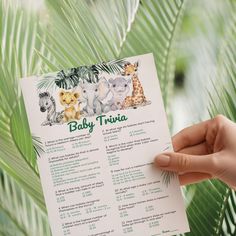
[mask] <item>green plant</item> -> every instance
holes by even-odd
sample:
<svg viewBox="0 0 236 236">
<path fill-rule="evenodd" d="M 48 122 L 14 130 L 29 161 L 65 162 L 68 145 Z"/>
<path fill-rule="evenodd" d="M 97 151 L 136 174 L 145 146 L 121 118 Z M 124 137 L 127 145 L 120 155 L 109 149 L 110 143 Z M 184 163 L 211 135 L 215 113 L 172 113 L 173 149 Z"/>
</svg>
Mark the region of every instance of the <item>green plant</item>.
<svg viewBox="0 0 236 236">
<path fill-rule="evenodd" d="M 50 235 L 50 230 L 46 213 L 41 210 L 27 192 L 25 192 L 21 186 L 17 184 L 15 180 L 11 177 L 4 171 L 0 171 L 0 226 L 0 235 L 15 235 L 19 236 L 34 235 Z"/>
<path fill-rule="evenodd" d="M 0 235 L 35 235 L 35 231 L 45 236 L 50 235 L 45 214 L 45 208 L 36 161 L 36 153 L 40 156 L 41 146 L 36 136 L 32 141 L 22 99 L 18 84 L 19 78 L 35 74 L 49 73 L 38 89 L 53 86 L 54 82 L 50 77 L 51 72 L 59 70 L 67 71 L 67 69 L 130 56 L 153 52 L 155 59 L 165 105 L 169 112 L 168 105 L 172 94 L 175 63 L 175 46 L 186 1 L 182 0 L 141 0 L 120 0 L 79 1 L 73 0 L 46 0 L 46 8 L 44 14 L 50 16 L 48 20 L 42 21 L 43 17 L 23 8 L 18 1 L 0 0 L 0 62 L 0 183 L 0 188 L 3 193 L 0 197 L 0 227 Z M 192 232 L 188 235 L 224 235 L 229 232 L 233 235 L 235 220 L 235 193 L 218 181 L 209 181 L 201 184 L 188 187 L 184 190 L 188 207 L 188 213 Z M 212 95 L 211 114 L 223 113 L 236 121 L 235 110 L 235 82 L 235 72 L 233 67 L 235 63 L 235 19 L 230 13 L 228 30 L 219 55 L 219 63 L 218 78 L 224 86 L 215 86 L 218 93 Z M 102 68 L 89 68 L 85 71 L 80 71 L 87 78 L 96 79 L 96 70 L 119 70 L 119 64 L 106 65 Z M 66 75 L 57 82 L 62 87 L 71 85 L 66 82 Z M 30 222 L 35 226 L 32 231 L 28 228 Z M 22 215 L 17 212 L 19 208 L 26 213 Z M 235 8 L 232 2 L 232 13 Z"/>
<path fill-rule="evenodd" d="M 171 89 L 174 71 L 174 40 L 183 7 L 183 1 L 160 1 L 157 5 L 157 1 L 141 1 L 136 0 L 130 1 L 101 1 L 94 7 L 95 1 L 47 1 L 47 9 L 51 21 L 39 24 L 40 16 L 23 8 L 18 1 L 11 1 L 1 0 L 0 10 L 1 14 L 1 34 L 0 43 L 2 49 L 0 55 L 1 60 L 0 75 L 0 99 L 1 103 L 0 110 L 0 136 L 1 140 L 0 147 L 0 168 L 6 172 L 33 202 L 40 207 L 41 211 L 45 211 L 45 207 L 36 164 L 36 157 L 18 84 L 18 78 L 30 75 L 70 68 L 86 64 L 90 64 L 149 52 L 154 52 L 155 57 L 164 97 L 165 104 L 167 104 L 168 93 Z M 15 214 L 12 210 L 8 219 L 14 225 L 18 224 L 13 219 Z M 98 69 L 117 69 L 111 66 Z M 6 209 L 2 207 L 1 212 L 6 215 Z M 21 224 L 26 223 L 29 218 L 24 218 Z M 3 236 L 9 231 L 2 231 Z M 48 85 L 53 82 L 49 80 Z M 29 233 L 25 230 L 25 234 Z"/>
<path fill-rule="evenodd" d="M 26 114 L 18 83 L 20 77 L 38 73 L 42 62 L 38 60 L 35 52 L 35 48 L 41 49 L 42 46 L 36 36 L 40 31 L 37 21 L 37 17 L 22 9 L 20 5 L 6 1 L 1 1 L 0 10 L 0 23 L 2 27 L 0 29 L 1 34 L 0 43 L 1 52 L 0 53 L 0 59 L 1 63 L 0 68 L 0 122 L 0 168 L 3 169 L 20 184 L 23 189 L 31 196 L 41 209 L 45 211 L 45 207 L 38 171 L 36 165 L 35 151 L 34 152 Z"/>
<path fill-rule="evenodd" d="M 214 35 L 218 35 L 217 43 L 209 45 L 207 40 L 212 40 L 216 41 L 216 39 L 208 39 L 207 35 L 201 32 L 197 39 L 204 45 L 198 44 L 199 48 L 193 50 L 202 51 L 201 47 L 205 47 L 212 53 L 208 62 L 209 65 L 216 68 L 216 73 L 209 73 L 205 67 L 198 68 L 194 63 L 190 65 L 194 70 L 198 69 L 198 74 L 207 75 L 211 78 L 210 83 L 206 80 L 206 77 L 201 78 L 197 81 L 195 81 L 196 87 L 203 81 L 204 85 L 209 84 L 206 91 L 209 97 L 208 110 L 209 113 L 212 118 L 219 114 L 223 114 L 235 122 L 236 120 L 236 75 L 235 71 L 236 59 L 235 55 L 236 51 L 236 45 L 235 41 L 236 33 L 236 21 L 235 17 L 236 1 L 225 1 L 220 3 L 221 8 L 213 10 L 209 9 L 210 15 L 210 20 L 206 24 L 217 31 Z M 195 185 L 191 185 L 186 188 L 186 193 L 190 192 L 194 192 L 194 194 L 187 210 L 189 220 L 192 232 L 186 235 L 206 236 L 207 235 L 236 235 L 236 196 L 235 191 L 229 189 L 226 185 L 219 181 L 215 180 L 211 180 Z M 202 52 L 202 54 L 196 53 L 202 57 L 206 57 Z M 219 24 L 221 24 L 222 29 L 219 33 Z M 205 40 L 200 40 L 201 36 Z M 225 9 L 221 9 L 223 5 Z"/>
</svg>

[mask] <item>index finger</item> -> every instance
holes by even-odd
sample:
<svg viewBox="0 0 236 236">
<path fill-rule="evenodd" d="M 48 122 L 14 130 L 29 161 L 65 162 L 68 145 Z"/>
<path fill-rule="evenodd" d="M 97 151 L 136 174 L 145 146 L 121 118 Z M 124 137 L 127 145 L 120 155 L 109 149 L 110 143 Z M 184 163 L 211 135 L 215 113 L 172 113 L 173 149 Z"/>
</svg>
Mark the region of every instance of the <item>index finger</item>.
<svg viewBox="0 0 236 236">
<path fill-rule="evenodd" d="M 202 143 L 205 139 L 207 131 L 207 130 L 210 120 L 208 120 L 202 122 L 186 128 L 182 130 L 178 133 L 172 137 L 172 141 L 175 153 L 186 147 L 196 145 Z"/>
</svg>

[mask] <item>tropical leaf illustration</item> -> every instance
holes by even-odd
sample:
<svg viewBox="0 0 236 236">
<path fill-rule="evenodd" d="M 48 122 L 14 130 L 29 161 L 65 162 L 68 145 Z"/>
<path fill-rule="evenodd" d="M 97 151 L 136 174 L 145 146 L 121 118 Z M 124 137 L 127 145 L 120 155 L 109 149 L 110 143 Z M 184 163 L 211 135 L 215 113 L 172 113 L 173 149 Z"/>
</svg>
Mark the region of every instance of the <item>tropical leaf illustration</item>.
<svg viewBox="0 0 236 236">
<path fill-rule="evenodd" d="M 72 68 L 67 70 L 62 70 L 58 72 L 54 78 L 55 82 L 56 85 L 60 88 L 67 89 L 71 89 L 77 86 L 78 86 L 79 82 L 85 80 L 91 83 L 97 83 L 99 80 L 99 75 L 103 72 L 107 73 L 108 74 L 115 74 L 119 73 L 120 74 L 123 69 L 123 67 L 126 62 L 122 59 L 117 59 L 119 60 L 108 61 L 110 62 L 104 62 L 96 64 L 89 66 L 81 66 L 76 68 Z M 50 84 L 52 86 L 51 80 L 47 80 L 46 78 L 42 81 L 40 81 L 39 88 L 43 87 L 48 89 Z M 42 84 L 45 83 L 45 86 Z"/>
<path fill-rule="evenodd" d="M 42 154 L 45 153 L 45 152 L 42 141 L 41 141 L 40 137 L 33 135 L 32 134 L 32 139 L 34 150 L 37 156 L 37 157 L 41 157 Z"/>
<path fill-rule="evenodd" d="M 55 84 L 60 88 L 69 89 L 73 88 L 77 86 L 80 80 L 80 77 L 78 75 L 78 70 L 76 68 L 72 68 L 72 69 L 66 71 L 62 70 L 58 72 L 55 78 Z"/>
<path fill-rule="evenodd" d="M 168 186 L 171 182 L 172 179 L 177 178 L 177 174 L 173 173 L 174 172 L 163 171 L 161 175 L 162 177 L 162 181 L 168 188 Z"/>
<path fill-rule="evenodd" d="M 122 59 L 118 59 L 116 60 L 112 60 L 108 62 L 104 62 L 93 65 L 95 70 L 99 71 L 100 72 L 106 72 L 108 74 L 120 74 L 123 70 L 124 66 L 127 62 L 126 60 Z"/>
<path fill-rule="evenodd" d="M 162 178 L 162 182 L 168 187 L 171 182 L 171 180 L 177 178 L 177 174 L 172 172 L 166 171 L 162 171 L 162 175 L 161 173 Z M 169 142 L 167 142 L 165 148 L 161 151 L 163 152 L 170 151 L 172 144 Z"/>
<path fill-rule="evenodd" d="M 58 87 L 55 82 L 55 73 L 49 73 L 51 74 L 47 74 L 43 76 L 44 77 L 39 80 L 38 79 L 37 88 L 39 94 L 41 90 L 42 91 L 52 90 L 52 91 L 57 89 Z"/>
</svg>

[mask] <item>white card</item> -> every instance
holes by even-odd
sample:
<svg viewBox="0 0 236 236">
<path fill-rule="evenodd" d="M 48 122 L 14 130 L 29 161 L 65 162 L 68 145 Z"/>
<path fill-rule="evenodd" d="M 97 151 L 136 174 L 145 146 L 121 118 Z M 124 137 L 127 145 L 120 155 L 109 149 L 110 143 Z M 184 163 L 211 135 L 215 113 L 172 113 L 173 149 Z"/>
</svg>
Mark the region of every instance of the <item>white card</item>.
<svg viewBox="0 0 236 236">
<path fill-rule="evenodd" d="M 38 150 L 37 161 L 53 236 L 105 236 L 109 235 L 114 236 L 127 235 L 132 236 L 143 235 L 147 236 L 172 235 L 188 232 L 189 228 L 177 175 L 163 172 L 153 166 L 153 159 L 159 153 L 166 151 L 172 151 L 172 145 L 155 66 L 154 59 L 152 53 L 94 65 L 75 68 L 40 76 L 35 76 L 21 79 L 21 86 L 32 135 L 38 139 Z"/>
</svg>

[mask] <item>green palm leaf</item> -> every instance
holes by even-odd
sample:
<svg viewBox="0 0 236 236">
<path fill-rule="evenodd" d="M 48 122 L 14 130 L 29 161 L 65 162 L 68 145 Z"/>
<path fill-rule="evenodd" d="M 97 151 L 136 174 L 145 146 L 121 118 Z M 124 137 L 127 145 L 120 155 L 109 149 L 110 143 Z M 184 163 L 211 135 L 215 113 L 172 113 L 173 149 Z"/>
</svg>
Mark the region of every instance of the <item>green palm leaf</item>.
<svg viewBox="0 0 236 236">
<path fill-rule="evenodd" d="M 25 194 L 41 208 L 45 210 L 44 202 L 36 164 L 36 156 L 30 133 L 22 99 L 18 84 L 18 78 L 28 75 L 58 70 L 64 68 L 78 67 L 79 65 L 90 64 L 140 54 L 152 52 L 154 53 L 165 104 L 167 104 L 167 98 L 172 86 L 174 66 L 174 40 L 176 36 L 183 9 L 183 1 L 179 0 L 143 1 L 136 0 L 128 1 L 104 1 L 59 1 L 47 0 L 49 8 L 50 22 L 42 32 L 37 22 L 39 17 L 28 12 L 15 2 L 0 0 L 1 26 L 0 30 L 1 34 L 0 42 L 1 46 L 0 87 L 0 165 L 23 189 Z M 118 71 L 120 67 L 118 63 L 103 64 L 95 69 L 109 72 Z M 10 223 L 15 214 L 14 209 L 7 217 Z M 23 227 L 22 234 L 32 235 Z M 46 85 L 51 86 L 53 80 L 48 80 Z M 17 223 L 10 227 L 14 231 Z M 45 84 L 40 84 L 38 89 L 43 88 Z M 19 221 L 20 227 L 24 224 Z M 2 215 L 7 216 L 6 211 Z M 6 234 L 5 230 L 0 233 Z M 48 32 L 46 37 L 44 31 Z"/>
<path fill-rule="evenodd" d="M 218 181 L 206 181 L 202 183 L 197 185 L 191 185 L 187 187 L 187 193 L 190 191 L 196 191 L 189 206 L 187 210 L 188 219 L 190 224 L 190 228 L 191 232 L 185 235 L 194 235 L 198 236 L 211 235 L 225 235 L 222 232 L 223 220 L 226 214 L 225 208 L 227 207 L 228 203 L 228 199 L 229 189 L 225 185 Z"/>
<path fill-rule="evenodd" d="M 90 65 L 98 62 L 107 61 L 118 57 L 122 41 L 126 36 L 127 32 L 130 28 L 139 4 L 139 0 L 129 1 L 98 1 L 60 1 L 60 7 L 58 7 L 58 2 L 47 0 L 50 12 L 52 24 L 48 32 L 48 36 L 51 40 L 51 44 L 46 43 L 45 45 L 53 54 L 56 59 L 56 65 L 57 69 L 75 67 L 79 65 L 89 64 Z M 55 47 L 50 46 L 55 44 Z"/>
<path fill-rule="evenodd" d="M 188 235 L 204 236 L 207 235 L 236 235 L 236 197 L 235 192 L 219 181 L 206 181 L 200 184 L 189 186 L 186 191 L 195 191 L 195 194 L 188 208 L 188 216 L 191 227 L 191 233 L 187 234 Z M 236 75 L 235 71 L 236 59 L 235 54 L 236 56 L 236 20 L 234 14 L 236 5 L 233 2 L 231 6 L 232 11 L 227 12 L 227 16 L 230 18 L 225 22 L 226 32 L 221 41 L 217 65 L 217 73 L 213 84 L 214 92 L 209 91 L 210 101 L 209 112 L 212 117 L 218 114 L 223 114 L 232 120 L 236 122 Z M 231 21 L 230 25 L 226 23 Z"/>
<path fill-rule="evenodd" d="M 74 67 L 81 63 L 87 64 L 91 62 L 108 60 L 153 52 L 156 61 L 157 71 L 161 85 L 165 105 L 170 94 L 174 73 L 174 43 L 175 35 L 178 30 L 178 26 L 184 6 L 183 1 L 148 1 L 103 1 L 99 1 L 95 6 L 92 1 L 88 2 L 93 5 L 90 5 L 83 1 L 78 1 L 62 2 L 60 10 L 54 0 L 47 0 L 48 4 L 53 16 L 51 20 L 56 19 L 48 32 L 48 36 L 52 42 L 44 44 L 54 57 L 56 63 L 51 66 L 51 69 L 57 68 Z M 120 61 L 119 65 L 117 60 L 114 62 L 97 64 L 96 68 L 108 73 L 120 71 L 124 62 Z M 70 88 L 78 84 L 78 80 L 76 81 L 64 77 L 56 82 L 58 86 L 64 88 Z M 166 171 L 163 175 L 163 180 L 167 185 L 174 176 Z M 47 58 L 43 54 L 41 58 Z M 70 42 L 78 42 L 73 44 Z M 56 48 L 52 46 L 56 44 Z M 71 52 L 65 54 L 63 52 Z M 51 29 L 54 29 L 53 34 Z M 62 48 L 62 53 L 59 52 Z"/>
<path fill-rule="evenodd" d="M 184 1 L 168 0 L 166 1 L 141 1 L 142 4 L 139 7 L 131 29 L 122 45 L 120 52 L 120 56 L 123 57 L 153 52 L 156 63 L 158 77 L 159 77 L 164 103 L 167 107 L 172 88 L 172 84 L 174 76 L 175 62 L 174 51 L 176 35 L 178 33 L 179 27 L 182 17 L 182 13 L 184 10 Z"/>
<path fill-rule="evenodd" d="M 93 64 L 99 61 L 107 61 L 112 59 L 153 52 L 156 60 L 157 69 L 163 93 L 164 103 L 167 104 L 167 98 L 171 89 L 174 75 L 174 41 L 184 6 L 183 1 L 174 0 L 162 1 L 139 1 L 135 0 L 129 1 L 124 0 L 120 1 L 107 1 L 103 0 L 99 1 L 62 1 L 59 8 L 57 2 L 51 0 L 47 0 L 52 18 L 52 23 L 48 32 L 49 43 L 45 41 L 45 46 L 51 53 L 54 57 L 55 64 L 48 65 L 51 70 L 72 67 L 85 64 Z M 42 55 L 47 64 L 46 55 Z"/>
<path fill-rule="evenodd" d="M 37 206 L 32 198 L 16 183 L 14 179 L 9 176 L 5 171 L 0 170 L 0 224 L 0 235 L 5 235 L 10 236 L 15 235 L 19 236 L 34 235 L 42 235 L 47 236 L 51 235 L 46 214 Z"/>
<path fill-rule="evenodd" d="M 34 52 L 34 46 L 40 50 L 40 43 L 36 36 L 39 32 L 37 21 L 37 17 L 32 15 L 18 5 L 18 1 L 10 2 L 1 0 L 0 3 L 0 12 L 2 13 L 0 17 L 0 23 L 3 27 L 1 29 L 0 48 L 2 49 L 0 53 L 1 62 L 0 69 L 0 144 L 0 167 L 4 169 L 33 197 L 35 201 L 41 208 L 45 210 L 44 200 L 36 164 L 36 156 L 33 147 L 26 114 L 23 102 L 19 88 L 17 78 L 25 76 L 32 73 L 38 73 L 42 64 Z"/>
</svg>

